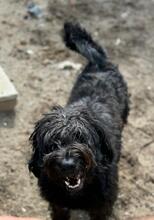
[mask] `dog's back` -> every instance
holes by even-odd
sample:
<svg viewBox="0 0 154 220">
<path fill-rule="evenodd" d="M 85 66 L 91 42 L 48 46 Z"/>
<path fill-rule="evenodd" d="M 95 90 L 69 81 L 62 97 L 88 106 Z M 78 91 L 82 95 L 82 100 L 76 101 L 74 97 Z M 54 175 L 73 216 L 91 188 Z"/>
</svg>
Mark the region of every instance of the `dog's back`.
<svg viewBox="0 0 154 220">
<path fill-rule="evenodd" d="M 128 103 L 127 86 L 123 78 L 118 69 L 115 65 L 110 62 L 104 49 L 95 42 L 94 42 L 89 33 L 86 32 L 80 25 L 76 24 L 68 23 L 64 23 L 64 33 L 63 38 L 66 46 L 72 50 L 77 52 L 87 58 L 88 63 L 83 72 L 79 75 L 75 85 L 74 85 L 68 104 L 75 102 L 82 98 L 87 98 L 89 97 L 92 101 L 96 100 L 101 102 L 106 101 L 112 102 L 116 101 L 117 103 L 118 112 L 120 112 L 124 123 L 125 121 L 126 123 L 129 110 Z"/>
</svg>

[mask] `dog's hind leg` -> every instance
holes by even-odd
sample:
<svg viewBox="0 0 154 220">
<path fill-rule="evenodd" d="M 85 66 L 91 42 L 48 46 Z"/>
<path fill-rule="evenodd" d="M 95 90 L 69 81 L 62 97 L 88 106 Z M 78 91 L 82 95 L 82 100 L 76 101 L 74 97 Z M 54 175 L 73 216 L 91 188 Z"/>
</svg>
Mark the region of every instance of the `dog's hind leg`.
<svg viewBox="0 0 154 220">
<path fill-rule="evenodd" d="M 66 208 L 64 208 L 57 206 L 53 205 L 55 206 L 52 206 L 52 216 L 51 214 L 52 220 L 69 220 L 70 218 L 70 210 Z"/>
</svg>

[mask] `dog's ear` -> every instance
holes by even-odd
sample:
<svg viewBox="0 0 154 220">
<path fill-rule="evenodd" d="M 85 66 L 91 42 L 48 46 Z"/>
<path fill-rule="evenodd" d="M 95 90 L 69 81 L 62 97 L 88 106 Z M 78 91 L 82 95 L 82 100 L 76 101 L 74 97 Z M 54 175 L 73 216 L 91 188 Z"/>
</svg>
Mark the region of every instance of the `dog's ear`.
<svg viewBox="0 0 154 220">
<path fill-rule="evenodd" d="M 35 176 L 35 177 L 39 178 L 40 174 L 40 166 L 38 162 L 39 158 L 39 156 L 38 149 L 36 148 L 33 153 L 31 158 L 28 164 L 29 171 L 33 173 Z"/>
<path fill-rule="evenodd" d="M 31 135 L 29 139 L 30 142 L 32 146 L 32 155 L 28 165 L 30 171 L 38 178 L 39 178 L 41 171 L 41 167 L 43 163 L 44 139 L 45 133 L 46 133 L 45 129 L 46 121 L 47 123 L 46 117 L 44 117 L 38 121 L 35 125 L 34 130 Z"/>
<path fill-rule="evenodd" d="M 115 161 L 118 160 L 117 155 L 118 155 L 117 152 L 120 148 L 121 146 L 121 142 L 118 140 L 120 140 L 119 135 L 121 135 L 118 128 L 117 127 L 113 122 L 111 118 L 111 116 L 106 113 L 107 114 L 102 115 L 101 120 L 97 119 L 97 117 L 91 117 L 91 121 L 92 125 L 95 129 L 96 132 L 99 137 L 99 142 L 98 144 L 100 148 L 100 150 L 102 154 L 102 160 L 106 163 L 110 164 Z"/>
<path fill-rule="evenodd" d="M 31 149 L 33 150 L 31 158 L 28 164 L 29 171 L 33 173 L 37 178 L 39 178 L 41 170 L 41 156 L 39 150 L 40 152 L 39 148 L 39 144 L 37 140 L 37 132 L 36 127 L 34 131 L 31 135 L 29 139 L 32 144 L 33 148 Z"/>
<path fill-rule="evenodd" d="M 47 114 L 44 114 L 44 117 L 37 122 L 35 126 L 34 130 L 29 139 L 32 145 L 32 150 L 33 150 L 31 159 L 29 163 L 29 169 L 35 176 L 39 178 L 43 164 L 43 159 L 44 155 L 49 153 L 53 150 L 53 146 L 52 141 L 55 134 L 56 136 L 56 124 L 58 121 L 62 111 L 63 111 L 63 108 L 59 106 L 54 106 L 51 110 L 51 112 Z M 57 131 L 59 128 L 60 127 L 57 127 Z"/>
</svg>

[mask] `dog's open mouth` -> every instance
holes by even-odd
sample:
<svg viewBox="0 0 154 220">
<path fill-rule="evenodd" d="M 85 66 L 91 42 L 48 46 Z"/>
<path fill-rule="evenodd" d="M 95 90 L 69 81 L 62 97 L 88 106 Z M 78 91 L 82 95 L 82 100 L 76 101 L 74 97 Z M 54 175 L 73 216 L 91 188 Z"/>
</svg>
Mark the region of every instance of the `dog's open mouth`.
<svg viewBox="0 0 154 220">
<path fill-rule="evenodd" d="M 80 188 L 82 181 L 80 176 L 76 177 L 66 177 L 64 183 L 65 181 L 65 184 L 68 188 L 74 190 L 72 189 L 76 189 Z"/>
</svg>

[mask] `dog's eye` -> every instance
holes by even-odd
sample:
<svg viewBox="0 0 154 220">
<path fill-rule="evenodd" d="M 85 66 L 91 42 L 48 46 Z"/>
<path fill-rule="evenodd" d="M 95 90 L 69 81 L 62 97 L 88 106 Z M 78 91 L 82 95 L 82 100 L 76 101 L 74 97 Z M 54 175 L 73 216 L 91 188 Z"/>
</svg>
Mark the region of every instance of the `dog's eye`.
<svg viewBox="0 0 154 220">
<path fill-rule="evenodd" d="M 60 147 L 61 149 L 60 144 L 56 143 L 52 144 L 51 143 L 50 150 L 51 151 L 56 151 L 60 149 Z"/>
<path fill-rule="evenodd" d="M 47 154 L 52 153 L 50 152 L 54 151 L 58 150 L 58 146 L 55 144 L 50 144 L 52 145 L 45 146 L 45 152 L 43 153 Z"/>
<path fill-rule="evenodd" d="M 59 149 L 60 148 L 56 145 L 52 145 L 51 149 L 52 147 L 52 151 L 55 151 Z"/>
</svg>

